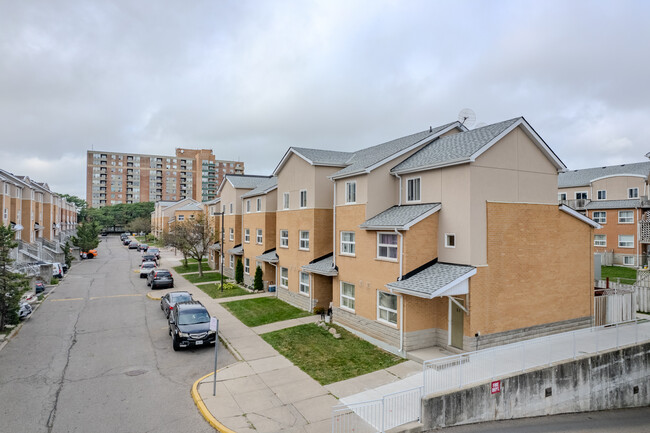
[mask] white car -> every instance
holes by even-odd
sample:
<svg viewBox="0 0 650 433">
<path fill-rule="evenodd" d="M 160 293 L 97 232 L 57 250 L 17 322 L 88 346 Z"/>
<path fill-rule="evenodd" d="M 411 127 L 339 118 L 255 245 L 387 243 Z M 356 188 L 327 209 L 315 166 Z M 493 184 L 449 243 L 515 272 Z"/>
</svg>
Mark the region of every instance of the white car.
<svg viewBox="0 0 650 433">
<path fill-rule="evenodd" d="M 146 261 L 148 262 L 143 262 L 140 269 L 140 278 L 146 278 L 148 274 L 152 271 L 157 268 L 156 263 L 152 261 Z"/>
<path fill-rule="evenodd" d="M 63 274 L 64 274 L 62 265 L 60 264 L 62 263 L 52 263 L 53 271 L 53 277 L 63 278 Z"/>
</svg>

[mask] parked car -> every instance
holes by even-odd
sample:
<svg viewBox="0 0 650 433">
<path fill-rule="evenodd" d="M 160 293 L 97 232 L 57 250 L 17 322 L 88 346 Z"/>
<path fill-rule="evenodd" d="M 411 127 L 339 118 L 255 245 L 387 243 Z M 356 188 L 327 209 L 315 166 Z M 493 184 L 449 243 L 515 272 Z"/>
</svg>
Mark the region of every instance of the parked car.
<svg viewBox="0 0 650 433">
<path fill-rule="evenodd" d="M 210 316 L 206 308 L 199 301 L 191 301 L 177 303 L 169 316 L 169 333 L 172 338 L 172 345 L 175 352 L 182 348 L 190 346 L 198 346 L 210 344 L 215 344 L 216 338 L 216 332 L 209 329 L 210 323 Z"/>
<path fill-rule="evenodd" d="M 140 244 L 136 241 L 131 241 L 128 245 L 128 249 L 137 249 L 139 245 Z"/>
<path fill-rule="evenodd" d="M 145 252 L 147 251 L 148 247 L 148 245 L 146 244 L 140 244 L 138 247 L 138 251 Z"/>
<path fill-rule="evenodd" d="M 140 278 L 146 278 L 148 274 L 152 271 L 157 267 L 155 262 L 145 262 L 141 264 L 140 273 Z"/>
<path fill-rule="evenodd" d="M 32 313 L 32 308 L 30 304 L 26 302 L 22 302 L 20 305 L 19 312 L 19 319 L 24 319 Z"/>
<path fill-rule="evenodd" d="M 147 252 L 155 255 L 158 260 L 160 260 L 160 249 L 156 247 L 149 247 L 147 251 Z"/>
<path fill-rule="evenodd" d="M 183 292 L 170 292 L 161 297 L 161 309 L 165 314 L 168 319 L 169 315 L 177 303 L 193 301 L 192 295 L 188 292 L 182 291 Z"/>
<path fill-rule="evenodd" d="M 63 268 L 61 264 L 62 263 L 52 263 L 52 273 L 53 277 L 55 277 L 62 278 L 64 274 Z"/>
<path fill-rule="evenodd" d="M 44 292 L 45 288 L 45 284 L 41 281 L 37 281 L 34 288 L 35 294 L 38 294 Z"/>
<path fill-rule="evenodd" d="M 157 269 L 147 275 L 147 285 L 151 287 L 152 290 L 162 287 L 167 287 L 174 288 L 174 282 L 173 277 L 170 271 L 165 269 Z"/>
<path fill-rule="evenodd" d="M 148 261 L 152 261 L 157 263 L 157 259 L 155 255 L 153 254 L 146 253 L 142 255 L 142 262 Z"/>
</svg>

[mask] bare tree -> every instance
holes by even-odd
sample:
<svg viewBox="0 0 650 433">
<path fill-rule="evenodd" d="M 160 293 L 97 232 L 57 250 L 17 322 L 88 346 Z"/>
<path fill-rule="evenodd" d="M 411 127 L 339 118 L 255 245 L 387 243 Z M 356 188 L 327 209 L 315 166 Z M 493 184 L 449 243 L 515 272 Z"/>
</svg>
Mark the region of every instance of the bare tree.
<svg viewBox="0 0 650 433">
<path fill-rule="evenodd" d="M 216 236 L 212 227 L 210 226 L 208 218 L 203 214 L 198 214 L 194 220 L 191 219 L 185 222 L 187 226 L 187 238 L 189 246 L 189 255 L 197 260 L 199 275 L 203 276 L 202 265 L 203 258 L 209 253 L 208 247 L 214 243 Z"/>
<path fill-rule="evenodd" d="M 175 221 L 170 226 L 168 231 L 163 233 L 162 239 L 164 245 L 168 245 L 173 247 L 177 250 L 180 251 L 184 258 L 183 262 L 185 267 L 189 266 L 187 260 L 190 254 L 190 246 L 188 240 L 189 237 L 188 232 L 188 227 L 185 221 Z"/>
</svg>

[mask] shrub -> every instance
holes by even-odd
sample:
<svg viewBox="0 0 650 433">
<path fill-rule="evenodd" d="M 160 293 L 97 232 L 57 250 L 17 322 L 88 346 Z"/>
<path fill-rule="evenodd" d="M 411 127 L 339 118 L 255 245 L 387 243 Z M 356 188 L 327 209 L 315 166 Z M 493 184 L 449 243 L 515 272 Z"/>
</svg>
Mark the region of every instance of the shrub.
<svg viewBox="0 0 650 433">
<path fill-rule="evenodd" d="M 238 284 L 242 284 L 244 280 L 244 268 L 241 259 L 238 259 L 237 261 L 235 273 L 235 280 Z"/>
<path fill-rule="evenodd" d="M 256 291 L 262 291 L 264 287 L 263 286 L 263 282 L 262 278 L 263 274 L 262 270 L 260 266 L 257 266 L 256 269 L 254 279 L 253 289 Z"/>
<path fill-rule="evenodd" d="M 59 283 L 58 279 L 53 277 L 54 278 L 51 278 L 50 283 L 51 285 L 55 285 Z"/>
</svg>

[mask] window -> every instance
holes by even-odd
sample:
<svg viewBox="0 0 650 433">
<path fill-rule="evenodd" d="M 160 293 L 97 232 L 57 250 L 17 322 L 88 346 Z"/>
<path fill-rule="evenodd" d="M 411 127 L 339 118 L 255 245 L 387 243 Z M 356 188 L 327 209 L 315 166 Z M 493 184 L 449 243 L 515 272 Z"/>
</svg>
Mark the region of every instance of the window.
<svg viewBox="0 0 650 433">
<path fill-rule="evenodd" d="M 634 246 L 634 235 L 619 235 L 618 238 L 618 246 L 621 248 L 633 248 Z"/>
<path fill-rule="evenodd" d="M 304 272 L 300 272 L 300 278 L 299 287 L 300 293 L 306 294 L 309 295 L 310 285 L 309 286 L 310 281 L 309 274 Z"/>
<path fill-rule="evenodd" d="M 288 287 L 288 268 L 281 267 L 280 272 L 280 286 L 286 288 Z"/>
<path fill-rule="evenodd" d="M 234 267 L 234 255 L 230 255 L 229 262 L 229 266 L 232 270 Z"/>
<path fill-rule="evenodd" d="M 261 198 L 257 198 L 256 203 L 256 210 L 257 212 L 261 212 L 262 208 L 262 205 Z"/>
<path fill-rule="evenodd" d="M 600 200 L 606 200 L 606 190 L 598 190 L 597 193 L 597 199 Z"/>
<path fill-rule="evenodd" d="M 378 258 L 384 258 L 393 260 L 397 259 L 397 234 L 382 233 L 378 233 L 378 241 L 377 254 Z"/>
<path fill-rule="evenodd" d="M 244 263 L 244 273 L 248 275 L 250 274 L 250 260 L 249 258 L 245 258 Z"/>
<path fill-rule="evenodd" d="M 8 218 L 8 209 L 6 208 L 4 208 L 3 213 L 3 220 L 7 220 Z"/>
<path fill-rule="evenodd" d="M 606 235 L 598 234 L 596 235 L 594 235 L 594 246 L 601 247 L 606 247 Z"/>
<path fill-rule="evenodd" d="M 635 263 L 635 257 L 633 256 L 624 256 L 623 259 L 623 264 L 626 265 L 632 265 L 632 267 Z"/>
<path fill-rule="evenodd" d="M 628 198 L 632 199 L 633 198 L 638 198 L 639 194 L 638 193 L 638 188 L 629 188 L 628 191 Z"/>
<path fill-rule="evenodd" d="M 578 201 L 578 199 L 582 199 L 586 200 L 587 198 L 587 192 L 577 192 L 575 193 L 575 197 Z"/>
<path fill-rule="evenodd" d="M 633 223 L 634 218 L 633 213 L 633 211 L 619 211 L 618 214 L 618 220 L 619 224 L 629 224 Z"/>
<path fill-rule="evenodd" d="M 593 213 L 593 220 L 598 223 L 602 224 L 606 223 L 606 215 L 607 215 L 605 211 L 597 211 Z"/>
<path fill-rule="evenodd" d="M 455 248 L 455 234 L 445 234 L 445 247 L 450 248 Z"/>
<path fill-rule="evenodd" d="M 263 230 L 261 229 L 257 229 L 256 232 L 256 243 L 258 244 L 262 244 L 263 242 Z"/>
<path fill-rule="evenodd" d="M 184 215 L 178 215 L 178 221 L 183 221 L 184 219 Z"/>
<path fill-rule="evenodd" d="M 234 230 L 235 229 L 231 228 L 229 230 L 229 240 L 232 241 L 234 240 Z"/>
<path fill-rule="evenodd" d="M 246 228 L 245 230 L 244 237 L 244 241 L 245 243 L 249 243 L 250 241 L 250 229 Z"/>
<path fill-rule="evenodd" d="M 561 201 L 566 201 L 567 199 L 567 194 L 565 193 L 558 193 L 558 200 Z"/>
<path fill-rule="evenodd" d="M 280 230 L 280 247 L 284 248 L 288 248 L 288 230 Z"/>
<path fill-rule="evenodd" d="M 387 322 L 391 324 L 397 324 L 397 296 L 389 293 L 378 291 L 378 320 Z"/>
<path fill-rule="evenodd" d="M 348 203 L 355 203 L 356 201 L 356 181 L 345 182 L 345 202 Z"/>
<path fill-rule="evenodd" d="M 341 240 L 340 251 L 342 255 L 355 255 L 355 232 L 347 232 L 341 231 Z"/>
<path fill-rule="evenodd" d="M 342 308 L 354 311 L 355 309 L 355 285 L 344 282 L 341 282 L 340 304 Z"/>
<path fill-rule="evenodd" d="M 251 204 L 250 199 L 248 200 L 246 200 L 246 213 L 250 213 L 251 209 Z"/>
<path fill-rule="evenodd" d="M 420 201 L 420 183 L 421 179 L 419 178 L 412 178 L 407 180 L 407 201 Z"/>
<path fill-rule="evenodd" d="M 309 231 L 300 231 L 299 249 L 304 250 L 309 250 Z"/>
<path fill-rule="evenodd" d="M 307 207 L 307 191 L 305 190 L 301 190 L 300 193 L 300 208 L 304 208 Z"/>
<path fill-rule="evenodd" d="M 283 209 L 289 209 L 289 204 L 290 194 L 289 192 L 285 192 L 283 195 Z"/>
<path fill-rule="evenodd" d="M 233 203 L 230 203 L 229 206 L 229 213 L 232 214 L 233 212 Z"/>
</svg>

